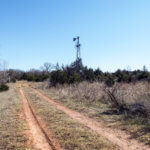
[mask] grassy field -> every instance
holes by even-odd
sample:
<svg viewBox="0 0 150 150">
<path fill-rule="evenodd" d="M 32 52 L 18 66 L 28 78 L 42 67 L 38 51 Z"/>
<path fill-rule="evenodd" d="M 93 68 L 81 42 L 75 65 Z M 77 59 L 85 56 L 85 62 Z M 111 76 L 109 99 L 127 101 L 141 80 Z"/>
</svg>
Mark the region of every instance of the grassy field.
<svg viewBox="0 0 150 150">
<path fill-rule="evenodd" d="M 26 145 L 27 138 L 25 137 L 23 133 L 24 133 L 26 127 L 25 126 L 25 122 L 20 118 L 21 110 L 21 99 L 17 91 L 17 85 L 15 84 L 9 84 L 10 89 L 6 92 L 1 92 L 0 95 L 0 149 L 7 150 L 9 149 L 14 150 L 22 150 L 26 149 L 27 150 L 28 148 Z"/>
<path fill-rule="evenodd" d="M 149 118 L 139 115 L 135 115 L 123 113 L 117 113 L 115 108 L 108 102 L 106 98 L 99 90 L 92 89 L 90 84 L 87 90 L 84 85 L 81 90 L 86 90 L 80 95 L 74 97 L 75 93 L 80 90 L 79 88 L 69 87 L 45 88 L 45 83 L 29 83 L 33 86 L 49 97 L 61 103 L 66 106 L 83 114 L 97 121 L 102 120 L 104 121 L 106 126 L 119 129 L 124 130 L 131 133 L 132 137 L 141 141 L 147 144 L 150 144 L 150 135 Z M 48 128 L 64 149 L 71 150 L 97 150 L 101 149 L 108 150 L 119 149 L 114 145 L 113 145 L 107 140 L 103 137 L 90 130 L 76 121 L 70 118 L 65 114 L 54 106 L 44 100 L 38 96 L 34 92 L 25 86 L 24 89 L 26 94 L 35 110 L 36 114 L 40 116 L 46 123 Z M 9 84 L 10 89 L 6 92 L 1 92 L 0 95 L 0 149 L 16 149 L 20 150 L 29 149 L 27 145 L 27 140 L 26 136 L 27 127 L 25 122 L 21 116 L 22 108 L 22 102 L 20 94 L 18 93 L 18 89 L 17 84 Z M 140 98 L 144 98 L 140 101 L 144 102 L 144 99 L 149 99 L 149 95 L 143 95 L 144 87 L 141 96 L 140 94 Z M 94 91 L 98 91 L 94 96 L 90 97 Z M 88 95 L 85 99 L 81 99 L 84 97 L 83 94 Z M 125 98 L 129 98 L 128 94 Z M 150 90 L 148 89 L 146 92 Z M 96 98 L 99 97 L 99 99 Z"/>
<path fill-rule="evenodd" d="M 98 149 L 106 150 L 110 150 L 117 149 L 117 147 L 108 142 L 106 139 L 101 136 L 96 134 L 89 130 L 85 127 L 79 123 L 75 121 L 70 118 L 65 114 L 57 109 L 49 103 L 42 99 L 38 96 L 31 90 L 27 88 L 23 88 L 25 89 L 25 92 L 36 112 L 47 124 L 48 129 L 52 132 L 56 139 L 58 139 L 58 140 L 62 147 L 63 147 L 68 150 L 100 150 Z"/>
<path fill-rule="evenodd" d="M 137 114 L 131 115 L 132 114 L 121 113 L 117 113 L 115 108 L 113 108 L 104 96 L 99 95 L 97 94 L 101 94 L 100 86 L 99 86 L 95 97 L 93 96 L 95 99 L 97 95 L 101 98 L 93 100 L 92 101 L 92 96 L 89 100 L 82 98 L 82 95 L 84 93 L 90 96 L 94 93 L 92 92 L 97 90 L 94 85 L 93 90 L 90 90 L 93 88 L 89 86 L 86 90 L 86 86 L 78 87 L 77 89 L 73 88 L 73 90 L 69 87 L 45 88 L 47 84 L 43 83 L 32 83 L 32 87 L 33 86 L 49 97 L 76 111 L 83 113 L 89 117 L 94 119 L 98 121 L 99 120 L 103 120 L 108 127 L 118 128 L 122 130 L 124 130 L 128 132 L 132 135 L 132 137 L 147 144 L 150 144 L 150 134 L 149 117 L 141 116 Z M 147 85 L 139 83 L 138 85 L 133 86 L 133 87 L 129 85 L 131 87 L 126 88 L 125 93 L 128 89 L 130 91 L 126 94 L 124 94 L 124 99 L 129 103 L 131 103 L 134 98 L 135 95 L 139 95 L 139 99 L 135 99 L 134 102 L 135 104 L 139 103 L 139 101 L 143 103 L 145 102 L 145 99 L 149 100 L 149 97 L 144 95 L 145 87 Z M 79 96 L 73 97 L 78 90 L 79 92 Z M 146 92 L 149 91 L 149 86 L 148 84 L 148 88 Z M 119 94 L 121 93 L 117 94 L 121 97 L 118 98 L 123 98 Z M 81 88 L 82 93 L 81 93 L 79 88 Z M 130 92 L 132 96 L 131 98 L 130 96 Z"/>
</svg>

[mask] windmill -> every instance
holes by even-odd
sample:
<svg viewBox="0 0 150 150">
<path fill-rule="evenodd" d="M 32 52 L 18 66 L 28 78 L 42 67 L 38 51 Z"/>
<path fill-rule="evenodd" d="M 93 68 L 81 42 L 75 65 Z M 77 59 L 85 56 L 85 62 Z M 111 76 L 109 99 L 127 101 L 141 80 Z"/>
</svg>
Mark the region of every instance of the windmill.
<svg viewBox="0 0 150 150">
<path fill-rule="evenodd" d="M 76 38 L 73 38 L 74 43 L 76 41 L 77 41 L 75 46 L 76 46 L 77 51 L 76 54 L 76 60 L 82 59 L 81 58 L 80 49 L 81 45 L 79 41 L 79 38 L 81 37 L 77 36 Z"/>
<path fill-rule="evenodd" d="M 79 41 L 79 37 L 80 38 L 78 35 L 77 37 L 73 38 L 74 43 L 76 40 L 76 45 L 75 46 L 77 51 L 76 54 L 76 61 L 74 63 L 76 72 L 81 73 L 83 67 L 82 62 L 80 50 L 81 45 Z"/>
</svg>

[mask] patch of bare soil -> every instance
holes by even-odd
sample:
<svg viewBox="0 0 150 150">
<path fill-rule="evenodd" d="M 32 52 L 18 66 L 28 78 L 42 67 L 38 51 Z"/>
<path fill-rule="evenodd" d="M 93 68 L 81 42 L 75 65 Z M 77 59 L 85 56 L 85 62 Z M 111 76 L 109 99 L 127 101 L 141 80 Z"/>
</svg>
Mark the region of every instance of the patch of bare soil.
<svg viewBox="0 0 150 150">
<path fill-rule="evenodd" d="M 58 143 L 54 138 L 50 137 L 50 132 L 46 130 L 46 125 L 40 117 L 36 116 L 33 109 L 25 95 L 20 85 L 20 89 L 19 91 L 22 97 L 23 105 L 23 110 L 25 117 L 25 121 L 26 119 L 29 128 L 29 132 L 28 136 L 30 145 L 35 148 L 37 149 L 44 150 L 62 150 Z"/>
<path fill-rule="evenodd" d="M 150 148 L 149 146 L 145 145 L 134 139 L 128 134 L 126 132 L 119 130 L 105 127 L 104 123 L 102 121 L 100 122 L 94 121 L 94 120 L 87 117 L 82 114 L 79 113 L 68 108 L 49 98 L 42 93 L 35 89 L 31 87 L 31 89 L 33 89 L 36 94 L 37 94 L 45 100 L 49 102 L 55 106 L 56 106 L 56 108 L 62 111 L 68 115 L 70 117 L 75 120 L 76 120 L 92 130 L 96 132 L 106 138 L 112 143 L 118 146 L 122 150 L 149 150 Z"/>
</svg>

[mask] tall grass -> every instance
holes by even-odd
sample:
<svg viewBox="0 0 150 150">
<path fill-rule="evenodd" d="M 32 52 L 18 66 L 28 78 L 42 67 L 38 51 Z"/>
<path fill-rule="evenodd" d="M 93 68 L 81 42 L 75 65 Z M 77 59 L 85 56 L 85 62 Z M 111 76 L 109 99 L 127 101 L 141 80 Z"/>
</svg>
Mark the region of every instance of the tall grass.
<svg viewBox="0 0 150 150">
<path fill-rule="evenodd" d="M 118 111 L 118 113 L 127 113 L 131 115 L 144 115 L 145 117 L 149 117 L 150 115 L 149 110 L 150 112 L 150 83 L 148 82 L 125 83 L 118 83 L 116 84 L 112 87 L 108 87 L 103 83 L 96 82 L 92 83 L 86 82 L 81 82 L 83 83 L 68 85 L 58 85 L 55 87 L 51 88 L 51 91 L 59 95 L 60 100 L 61 99 L 67 98 L 68 99 L 73 99 L 74 101 L 85 102 L 85 101 L 89 103 L 100 102 L 108 104 L 109 106 Z M 44 84 L 39 88 L 46 88 L 45 84 Z"/>
<path fill-rule="evenodd" d="M 119 129 L 127 130 L 135 138 L 148 144 L 150 144 L 150 126 L 149 128 L 150 120 L 150 83 L 146 82 L 126 83 L 120 83 L 116 84 L 112 87 L 108 87 L 103 83 L 94 82 L 94 83 L 83 82 L 81 83 L 72 85 L 68 85 L 53 87 L 49 88 L 45 83 L 32 84 L 42 92 L 51 98 L 57 101 L 70 108 L 80 112 L 98 121 L 103 120 L 107 126 L 110 126 Z"/>
</svg>

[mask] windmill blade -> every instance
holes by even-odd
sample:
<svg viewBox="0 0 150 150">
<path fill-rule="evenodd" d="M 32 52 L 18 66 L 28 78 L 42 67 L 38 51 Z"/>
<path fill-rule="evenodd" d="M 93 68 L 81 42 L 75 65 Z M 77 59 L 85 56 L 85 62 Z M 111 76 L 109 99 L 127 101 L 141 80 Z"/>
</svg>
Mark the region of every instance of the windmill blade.
<svg viewBox="0 0 150 150">
<path fill-rule="evenodd" d="M 73 38 L 73 41 L 76 41 L 76 38 Z"/>
</svg>

